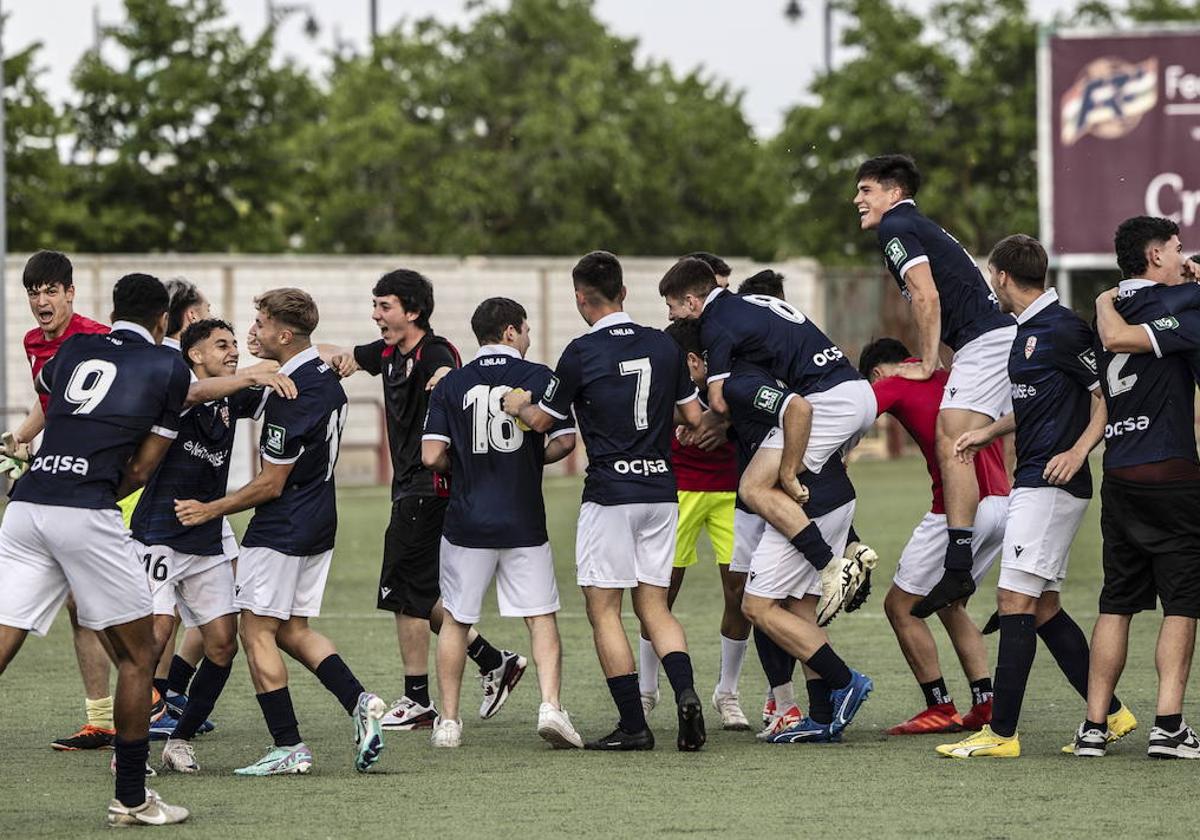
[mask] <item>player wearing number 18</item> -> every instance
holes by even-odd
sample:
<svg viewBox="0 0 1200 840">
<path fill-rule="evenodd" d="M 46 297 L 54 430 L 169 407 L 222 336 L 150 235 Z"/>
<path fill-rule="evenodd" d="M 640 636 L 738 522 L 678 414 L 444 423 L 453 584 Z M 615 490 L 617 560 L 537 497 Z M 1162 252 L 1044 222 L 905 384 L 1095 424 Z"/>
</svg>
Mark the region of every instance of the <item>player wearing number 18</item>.
<svg viewBox="0 0 1200 840">
<path fill-rule="evenodd" d="M 629 589 L 634 610 L 649 635 L 675 693 L 679 726 L 677 746 L 682 751 L 700 750 L 706 739 L 700 701 L 696 693 L 683 629 L 667 607 L 667 595 L 674 558 L 678 508 L 675 477 L 671 467 L 670 444 L 677 415 L 688 427 L 698 427 L 701 416 L 697 390 L 691 382 L 681 348 L 661 331 L 635 324 L 622 309 L 626 291 L 620 264 L 614 255 L 599 250 L 583 257 L 572 270 L 576 307 L 591 330 L 568 344 L 540 401 L 533 406 L 527 393 L 512 392 L 504 397 L 504 409 L 543 434 L 574 411 L 589 457 L 576 541 L 577 582 L 582 587 L 600 661 L 621 719 L 613 733 L 585 745 L 591 750 L 652 750 L 655 741 L 646 724 L 634 661 L 621 621 L 622 591 Z"/>
<path fill-rule="evenodd" d="M 495 577 L 501 615 L 523 617 L 529 630 L 542 693 L 537 733 L 557 748 L 582 747 L 582 742 L 559 703 L 561 675 L 561 644 L 556 622 L 559 600 L 546 524 L 541 484 L 543 464 L 559 460 L 574 450 L 575 423 L 569 418 L 555 422 L 546 435 L 524 428 L 501 408 L 502 397 L 518 388 L 541 397 L 553 375 L 547 367 L 524 360 L 531 339 L 524 307 L 508 298 L 491 298 L 478 305 L 470 324 L 481 346 L 474 360 L 443 378 L 431 395 L 422 445 L 422 459 L 426 468 L 453 476 L 440 549 L 440 587 L 445 611 L 437 648 L 441 712 L 431 737 L 435 746 L 454 747 L 460 744 L 459 699 L 470 627 L 481 619 L 483 597 Z"/>
<path fill-rule="evenodd" d="M 257 698 L 275 745 L 260 761 L 234 772 L 240 775 L 266 776 L 309 772 L 313 763 L 312 751 L 302 742 L 288 686 L 288 676 L 281 650 L 310 669 L 354 719 L 356 748 L 355 768 L 363 773 L 374 764 L 383 748 L 380 720 L 387 709 L 380 697 L 366 691 L 340 657 L 331 641 L 308 626 L 309 618 L 319 614 L 334 547 L 337 523 L 334 473 L 348 400 L 335 372 L 321 360 L 310 338 L 319 321 L 317 306 L 308 294 L 294 287 L 271 290 L 256 298 L 255 327 L 262 357 L 280 362 L 279 373 L 292 379 L 297 396 L 290 401 L 268 392 L 262 404 L 261 472 L 245 487 L 214 501 L 182 500 L 175 504 L 180 523 L 194 527 L 243 510 L 256 509 L 244 536 L 237 570 L 235 604 L 241 612 L 241 636 Z"/>
</svg>

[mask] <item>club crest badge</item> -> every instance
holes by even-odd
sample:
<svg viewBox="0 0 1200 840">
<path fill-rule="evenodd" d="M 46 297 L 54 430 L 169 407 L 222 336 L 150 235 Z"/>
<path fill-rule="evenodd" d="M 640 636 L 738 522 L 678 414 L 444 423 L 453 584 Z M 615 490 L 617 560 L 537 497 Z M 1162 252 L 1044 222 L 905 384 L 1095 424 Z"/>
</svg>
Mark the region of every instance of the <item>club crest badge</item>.
<svg viewBox="0 0 1200 840">
<path fill-rule="evenodd" d="M 1024 349 L 1024 354 L 1026 359 L 1030 359 L 1036 347 L 1037 341 L 1037 336 L 1030 336 L 1027 340 Z"/>
</svg>

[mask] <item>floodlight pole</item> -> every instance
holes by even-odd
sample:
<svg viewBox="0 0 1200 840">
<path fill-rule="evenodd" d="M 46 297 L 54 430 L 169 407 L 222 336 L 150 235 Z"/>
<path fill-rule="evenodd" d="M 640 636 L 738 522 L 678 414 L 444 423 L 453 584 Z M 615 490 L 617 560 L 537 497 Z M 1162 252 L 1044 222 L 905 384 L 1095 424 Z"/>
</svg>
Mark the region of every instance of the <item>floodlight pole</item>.
<svg viewBox="0 0 1200 840">
<path fill-rule="evenodd" d="M 369 0 L 369 10 L 370 36 L 372 45 L 378 37 L 378 0 Z"/>
</svg>

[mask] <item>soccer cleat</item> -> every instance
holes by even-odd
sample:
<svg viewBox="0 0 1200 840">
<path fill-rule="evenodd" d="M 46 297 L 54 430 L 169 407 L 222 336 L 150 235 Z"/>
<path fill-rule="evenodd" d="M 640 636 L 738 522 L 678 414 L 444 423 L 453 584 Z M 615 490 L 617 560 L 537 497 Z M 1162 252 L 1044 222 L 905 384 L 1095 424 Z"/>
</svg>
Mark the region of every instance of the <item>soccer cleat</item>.
<svg viewBox="0 0 1200 840">
<path fill-rule="evenodd" d="M 479 713 L 481 718 L 488 719 L 500 711 L 511 691 L 521 679 L 527 666 L 526 658 L 516 653 L 505 650 L 502 653 L 502 664 L 495 669 L 480 676 L 483 695 Z"/>
<path fill-rule="evenodd" d="M 728 731 L 750 731 L 750 725 L 739 703 L 739 696 L 735 693 L 724 693 L 714 690 L 712 697 L 713 706 L 720 716 L 722 723 L 722 729 Z"/>
<path fill-rule="evenodd" d="M 435 723 L 431 735 L 431 744 L 438 748 L 456 748 L 461 746 L 462 726 L 461 721 L 443 718 L 439 717 Z"/>
<path fill-rule="evenodd" d="M 151 723 L 149 729 L 149 736 L 151 740 L 164 740 L 170 738 L 180 721 L 169 711 L 165 711 L 162 715 Z"/>
<path fill-rule="evenodd" d="M 52 749 L 60 751 L 72 751 L 106 749 L 112 749 L 116 730 L 97 727 L 87 723 L 79 731 L 72 735 L 56 739 L 51 744 Z"/>
<path fill-rule="evenodd" d="M 583 742 L 581 737 L 575 729 L 570 720 L 567 712 L 549 703 L 542 703 L 539 708 L 537 734 L 556 749 L 578 749 L 583 748 Z"/>
<path fill-rule="evenodd" d="M 189 701 L 187 696 L 176 692 L 169 691 L 165 698 L 166 707 L 168 712 L 177 719 L 182 719 L 185 710 Z M 210 720 L 205 720 L 197 730 L 197 734 L 207 734 L 215 729 L 215 724 Z"/>
<path fill-rule="evenodd" d="M 776 703 L 772 690 L 768 688 L 762 711 L 762 723 L 764 728 L 769 727 L 773 719 L 777 717 L 776 710 Z"/>
<path fill-rule="evenodd" d="M 618 726 L 612 733 L 597 740 L 586 742 L 583 748 L 587 750 L 608 751 L 646 751 L 654 749 L 655 742 L 653 734 L 648 728 L 636 733 L 627 733 Z"/>
<path fill-rule="evenodd" d="M 407 731 L 432 728 L 438 715 L 435 707 L 431 704 L 427 706 L 421 705 L 405 696 L 400 698 L 388 709 L 381 722 L 381 727 L 386 730 L 393 731 Z"/>
<path fill-rule="evenodd" d="M 990 698 L 972 706 L 968 713 L 962 716 L 963 728 L 970 731 L 981 731 L 983 727 L 990 724 L 992 717 L 993 700 Z"/>
<path fill-rule="evenodd" d="M 1103 757 L 1106 753 L 1107 745 L 1112 735 L 1111 731 L 1102 732 L 1096 729 L 1085 729 L 1085 724 L 1081 724 L 1077 732 L 1071 752 L 1075 755 L 1081 757 Z"/>
<path fill-rule="evenodd" d="M 981 630 L 981 635 L 990 635 L 999 631 L 999 612 L 994 610 Z"/>
<path fill-rule="evenodd" d="M 162 753 L 162 765 L 164 769 L 184 773 L 193 774 L 198 772 L 200 768 L 196 760 L 194 750 L 190 742 L 186 740 L 172 738 L 167 740 Z"/>
<path fill-rule="evenodd" d="M 1200 759 L 1200 739 L 1190 726 L 1184 722 L 1178 732 L 1171 733 L 1157 726 L 1153 727 L 1150 734 L 1147 755 L 1152 758 L 1167 759 Z"/>
<path fill-rule="evenodd" d="M 844 551 L 845 555 L 862 563 L 865 571 L 862 582 L 854 596 L 850 598 L 844 608 L 847 613 L 855 612 L 865 604 L 871 592 L 871 573 L 878 561 L 878 555 L 873 548 L 860 542 L 851 542 Z"/>
<path fill-rule="evenodd" d="M 909 611 L 912 616 L 924 619 L 951 604 L 968 597 L 975 592 L 976 587 L 970 570 L 956 570 L 946 569 L 942 577 L 930 592 Z"/>
<path fill-rule="evenodd" d="M 830 698 L 833 708 L 833 716 L 831 726 L 833 734 L 837 734 L 849 726 L 855 716 L 873 689 L 874 683 L 869 677 L 850 668 L 851 680 L 847 686 L 830 692 Z"/>
<path fill-rule="evenodd" d="M 146 761 L 144 774 L 146 778 L 156 777 L 158 775 L 156 770 L 150 765 L 149 761 Z M 116 773 L 116 758 L 115 753 L 110 760 L 110 771 L 115 778 Z"/>
<path fill-rule="evenodd" d="M 252 765 L 233 770 L 235 775 L 244 776 L 266 776 L 300 774 L 310 773 L 314 761 L 312 752 L 303 742 L 294 746 L 273 747 L 260 759 Z"/>
<path fill-rule="evenodd" d="M 832 725 L 816 722 L 805 716 L 792 725 L 765 739 L 768 743 L 779 744 L 814 743 L 832 743 L 841 742 L 842 736 L 832 730 Z"/>
<path fill-rule="evenodd" d="M 1010 737 L 999 736 L 992 731 L 989 725 L 984 725 L 980 731 L 958 742 L 936 746 L 937 752 L 944 756 L 955 758 L 993 757 L 1000 758 L 1015 758 L 1020 756 L 1019 734 L 1015 733 Z"/>
<path fill-rule="evenodd" d="M 1108 742 L 1113 742 L 1123 737 L 1137 728 L 1139 722 L 1128 708 L 1123 703 L 1116 712 L 1107 716 L 1108 736 Z M 1062 752 L 1068 754 L 1075 754 L 1075 741 L 1062 747 Z"/>
<path fill-rule="evenodd" d="M 188 818 L 189 812 L 185 807 L 166 804 L 153 789 L 146 788 L 146 800 L 140 805 L 132 807 L 126 806 L 116 799 L 111 800 L 107 813 L 107 822 L 110 827 L 157 826 L 180 823 Z"/>
<path fill-rule="evenodd" d="M 844 606 L 853 599 L 866 578 L 866 568 L 863 562 L 856 559 L 840 557 L 833 557 L 821 572 L 821 585 L 822 591 L 817 608 L 817 624 L 822 627 L 827 626 Z"/>
<path fill-rule="evenodd" d="M 657 705 L 660 699 L 660 693 L 657 688 L 653 693 L 641 693 L 640 698 L 644 715 L 647 719 L 653 710 Z"/>
<path fill-rule="evenodd" d="M 780 714 L 772 716 L 766 723 L 763 730 L 756 734 L 757 740 L 768 741 L 777 734 L 799 723 L 804 716 L 798 706 L 792 705 Z"/>
<path fill-rule="evenodd" d="M 954 733 L 964 730 L 964 722 L 953 703 L 949 702 L 929 706 L 906 721 L 889 728 L 885 733 L 891 736 Z"/>
<path fill-rule="evenodd" d="M 678 751 L 699 751 L 706 742 L 706 735 L 701 702 L 693 688 L 686 688 L 680 694 L 677 706 L 677 716 L 678 724 L 677 745 Z"/>
<path fill-rule="evenodd" d="M 167 712 L 167 704 L 161 695 L 157 690 L 152 688 L 150 712 L 149 717 L 150 722 L 153 723 L 162 718 Z"/>
<path fill-rule="evenodd" d="M 366 773 L 377 761 L 384 748 L 381 721 L 387 711 L 387 707 L 383 700 L 375 694 L 365 691 L 360 694 L 354 711 L 352 715 L 355 727 L 355 735 L 356 753 L 354 765 L 357 772 Z"/>
</svg>

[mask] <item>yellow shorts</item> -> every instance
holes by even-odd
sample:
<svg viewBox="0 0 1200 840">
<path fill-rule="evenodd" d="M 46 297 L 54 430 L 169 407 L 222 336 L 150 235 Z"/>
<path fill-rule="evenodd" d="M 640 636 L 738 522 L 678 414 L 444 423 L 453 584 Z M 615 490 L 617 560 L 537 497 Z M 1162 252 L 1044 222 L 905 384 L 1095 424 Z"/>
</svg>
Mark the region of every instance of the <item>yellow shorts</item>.
<svg viewBox="0 0 1200 840">
<path fill-rule="evenodd" d="M 734 543 L 734 511 L 736 492 L 678 491 L 679 512 L 674 567 L 689 567 L 697 562 L 696 544 L 702 527 L 706 529 L 713 547 L 717 563 L 727 565 L 731 561 Z"/>
<path fill-rule="evenodd" d="M 117 504 L 121 512 L 124 524 L 127 529 L 131 527 L 131 522 L 134 511 L 142 494 L 142 489 L 138 489 L 123 499 L 118 500 Z"/>
</svg>

